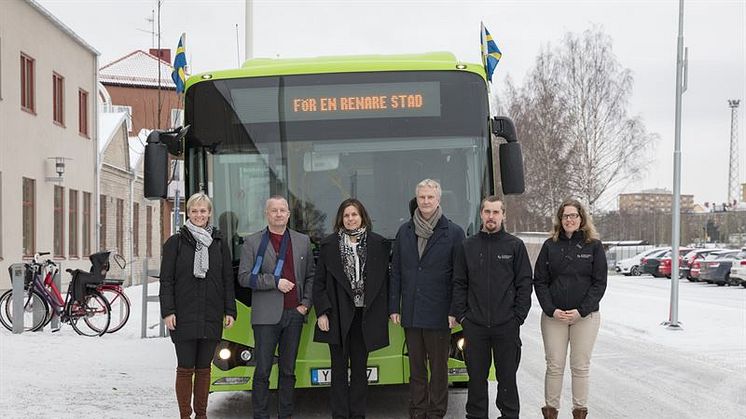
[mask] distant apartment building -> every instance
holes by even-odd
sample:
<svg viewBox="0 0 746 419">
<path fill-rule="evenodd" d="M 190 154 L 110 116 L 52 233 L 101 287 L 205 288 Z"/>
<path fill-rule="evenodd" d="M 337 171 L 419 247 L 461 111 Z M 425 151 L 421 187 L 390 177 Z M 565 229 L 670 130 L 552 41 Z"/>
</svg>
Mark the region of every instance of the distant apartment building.
<svg viewBox="0 0 746 419">
<path fill-rule="evenodd" d="M 671 212 L 673 200 L 673 193 L 665 189 L 651 189 L 635 193 L 626 193 L 618 195 L 618 204 L 620 212 L 636 213 L 655 212 Z M 692 212 L 695 208 L 693 195 L 687 195 L 681 194 L 680 201 L 681 212 Z"/>
<path fill-rule="evenodd" d="M 69 28 L 33 0 L 2 0 L 0 16 L 0 288 L 9 288 L 10 282 L 7 272 L 10 264 L 27 261 L 37 252 L 51 252 L 50 256 L 65 268 L 89 269 L 90 265 L 86 257 L 97 249 L 95 227 L 96 195 L 97 122 L 96 104 L 98 52 Z"/>
</svg>

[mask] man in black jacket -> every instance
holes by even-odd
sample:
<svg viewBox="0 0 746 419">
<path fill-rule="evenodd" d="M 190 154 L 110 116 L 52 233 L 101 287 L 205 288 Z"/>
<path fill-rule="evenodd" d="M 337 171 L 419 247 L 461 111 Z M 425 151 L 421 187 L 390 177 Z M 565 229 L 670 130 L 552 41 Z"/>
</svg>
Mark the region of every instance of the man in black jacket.
<svg viewBox="0 0 746 419">
<path fill-rule="evenodd" d="M 504 230 L 503 224 L 504 214 L 503 201 L 496 196 L 489 196 L 482 201 L 480 211 L 482 228 L 479 233 L 466 239 L 459 248 L 454 261 L 453 295 L 449 321 L 452 328 L 458 321 L 463 327 L 465 342 L 465 358 L 469 376 L 466 418 L 487 418 L 489 413 L 487 380 L 493 357 L 498 379 L 498 388 L 496 404 L 503 418 L 519 418 L 519 398 L 516 382 L 516 374 L 521 355 L 519 328 L 527 316 L 531 305 L 532 275 L 528 254 L 522 241 Z"/>
</svg>

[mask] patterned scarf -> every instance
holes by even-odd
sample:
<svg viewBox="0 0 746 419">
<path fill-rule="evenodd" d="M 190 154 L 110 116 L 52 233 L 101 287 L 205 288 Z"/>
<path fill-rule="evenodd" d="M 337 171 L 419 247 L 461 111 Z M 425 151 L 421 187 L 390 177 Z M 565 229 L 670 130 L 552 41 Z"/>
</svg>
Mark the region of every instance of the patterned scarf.
<svg viewBox="0 0 746 419">
<path fill-rule="evenodd" d="M 205 278 L 207 272 L 209 268 L 209 254 L 208 249 L 213 240 L 212 236 L 213 230 L 212 226 L 208 225 L 204 228 L 195 226 L 190 220 L 186 220 L 185 226 L 196 240 L 195 255 L 194 259 L 193 272 L 194 276 L 198 278 Z"/>
<path fill-rule="evenodd" d="M 415 233 L 418 239 L 417 244 L 419 257 L 421 258 L 428 240 L 432 235 L 434 231 L 434 227 L 436 226 L 442 215 L 442 210 L 439 205 L 432 217 L 428 220 L 424 219 L 419 209 L 416 209 L 413 215 L 413 220 L 415 227 Z"/>
<path fill-rule="evenodd" d="M 365 227 L 354 230 L 339 229 L 339 247 L 344 271 L 350 283 L 353 294 L 353 298 L 355 307 L 364 307 L 364 286 L 366 278 L 365 268 L 367 256 L 367 236 Z M 357 237 L 357 244 L 355 247 L 349 237 Z"/>
</svg>

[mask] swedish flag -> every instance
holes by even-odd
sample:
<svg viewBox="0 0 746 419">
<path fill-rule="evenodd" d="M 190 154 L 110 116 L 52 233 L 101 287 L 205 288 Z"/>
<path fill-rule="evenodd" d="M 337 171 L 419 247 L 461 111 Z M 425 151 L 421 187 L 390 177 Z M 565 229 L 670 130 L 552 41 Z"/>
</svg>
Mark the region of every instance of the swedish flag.
<svg viewBox="0 0 746 419">
<path fill-rule="evenodd" d="M 185 33 L 183 33 L 180 38 L 174 59 L 173 67 L 172 78 L 176 86 L 176 93 L 179 94 L 184 92 L 185 88 L 186 75 L 185 70 L 187 63 L 185 55 L 185 49 L 184 45 L 185 37 Z"/>
<path fill-rule="evenodd" d="M 481 42 L 482 59 L 488 79 L 491 83 L 492 79 L 492 75 L 496 66 L 501 58 L 502 54 L 491 35 L 482 22 L 481 27 L 481 32 L 480 34 Z"/>
</svg>

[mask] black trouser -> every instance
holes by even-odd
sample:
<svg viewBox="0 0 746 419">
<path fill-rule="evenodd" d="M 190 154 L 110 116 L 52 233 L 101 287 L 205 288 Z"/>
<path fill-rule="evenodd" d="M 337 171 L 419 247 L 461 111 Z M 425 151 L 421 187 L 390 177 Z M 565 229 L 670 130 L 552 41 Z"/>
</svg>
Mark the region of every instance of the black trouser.
<svg viewBox="0 0 746 419">
<path fill-rule="evenodd" d="M 409 386 L 410 392 L 409 411 L 410 417 L 443 418 L 446 414 L 448 402 L 448 363 L 450 340 L 450 329 L 443 329 L 404 328 L 410 366 L 410 379 Z M 430 371 L 430 379 L 428 383 L 428 366 Z"/>
<path fill-rule="evenodd" d="M 503 418 L 519 418 L 519 397 L 516 380 L 516 374 L 520 360 L 521 352 L 521 345 L 518 322 L 512 320 L 502 325 L 493 327 L 483 327 L 464 319 L 463 326 L 465 342 L 465 359 L 469 376 L 466 418 L 488 418 L 488 385 L 487 381 L 491 364 L 494 359 L 496 375 L 498 386 L 496 404 L 501 413 Z"/>
<path fill-rule="evenodd" d="M 296 308 L 284 309 L 279 323 L 271 325 L 253 325 L 256 364 L 252 389 L 252 395 L 253 417 L 259 419 L 265 419 L 269 418 L 268 402 L 269 398 L 269 377 L 271 373 L 275 349 L 278 353 L 278 414 L 280 419 L 291 417 L 294 405 L 295 367 L 299 344 L 304 321 L 304 316 L 298 312 Z"/>
<path fill-rule="evenodd" d="M 199 369 L 210 368 L 214 353 L 219 341 L 208 339 L 196 339 L 192 340 L 186 340 L 174 342 L 177 358 L 178 367 L 194 369 L 195 368 Z"/>
<path fill-rule="evenodd" d="M 350 329 L 342 345 L 329 344 L 331 359 L 331 397 L 332 417 L 336 419 L 361 418 L 365 417 L 367 398 L 367 366 L 368 352 L 365 346 L 362 329 L 362 308 L 356 308 Z M 348 378 L 348 363 L 350 372 Z"/>
</svg>

